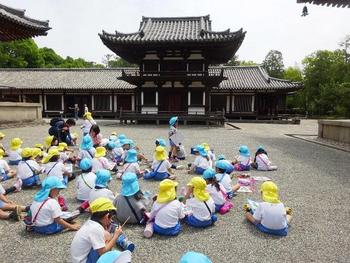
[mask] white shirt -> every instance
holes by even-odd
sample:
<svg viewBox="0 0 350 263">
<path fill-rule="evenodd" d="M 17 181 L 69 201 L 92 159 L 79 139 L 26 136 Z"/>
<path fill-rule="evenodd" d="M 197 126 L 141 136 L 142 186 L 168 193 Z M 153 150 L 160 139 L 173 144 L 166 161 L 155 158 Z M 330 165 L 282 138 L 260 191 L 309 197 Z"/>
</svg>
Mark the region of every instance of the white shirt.
<svg viewBox="0 0 350 263">
<path fill-rule="evenodd" d="M 137 174 L 140 174 L 140 168 L 138 163 L 137 162 L 135 163 L 124 163 L 124 164 L 121 170 L 119 171 L 122 173 L 129 172 Z"/>
<path fill-rule="evenodd" d="M 99 170 L 104 169 L 111 170 L 114 166 L 115 164 L 108 161 L 108 159 L 104 157 L 100 157 L 98 158 L 94 158 L 92 161 L 92 172 L 96 173 Z"/>
<path fill-rule="evenodd" d="M 161 173 L 168 172 L 168 169 L 172 168 L 171 167 L 171 165 L 169 161 L 168 160 L 164 160 L 160 166 L 157 172 Z M 155 171 L 159 165 L 161 161 L 154 160 L 152 164 L 152 170 Z"/>
<path fill-rule="evenodd" d="M 83 133 L 87 133 L 87 135 L 90 131 L 91 126 L 97 123 L 93 120 L 87 120 L 87 118 L 84 122 L 83 126 L 82 124 L 83 128 Z"/>
<path fill-rule="evenodd" d="M 103 248 L 105 245 L 104 229 L 102 225 L 92 220 L 88 220 L 78 231 L 75 235 L 71 244 L 70 250 L 72 263 L 85 263 L 87 259 L 89 252 L 90 254 L 91 249 L 96 250 Z"/>
<path fill-rule="evenodd" d="M 179 220 L 185 217 L 184 210 L 183 212 L 183 207 L 179 201 L 178 200 L 174 200 L 169 203 L 163 204 L 165 203 L 158 203 L 157 201 L 153 204 L 151 212 L 151 216 L 158 210 L 158 213 L 156 214 L 155 219 L 155 224 L 163 228 L 169 228 L 173 227 L 177 225 Z M 158 209 L 161 207 L 162 207 L 159 211 Z"/>
<path fill-rule="evenodd" d="M 217 205 L 222 205 L 224 204 L 226 200 L 224 194 L 223 195 L 222 191 L 217 191 L 215 185 L 209 184 L 208 186 L 207 184 L 206 191 L 209 193 L 213 200 L 216 206 Z M 226 193 L 226 191 L 220 183 L 220 188 L 223 188 L 224 193 Z"/>
<path fill-rule="evenodd" d="M 0 183 L 0 195 L 2 195 L 6 193 L 6 192 L 2 185 Z"/>
<path fill-rule="evenodd" d="M 208 154 L 209 158 L 213 161 L 217 160 L 216 159 L 216 157 L 214 153 L 210 150 L 209 149 Z"/>
<path fill-rule="evenodd" d="M 124 152 L 123 148 L 121 147 L 117 147 L 113 149 L 112 152 L 115 157 L 122 157 Z"/>
<path fill-rule="evenodd" d="M 93 159 L 96 151 L 93 147 L 88 150 L 82 150 L 81 148 L 78 154 L 78 159 L 82 159 L 87 158 L 91 160 Z"/>
<path fill-rule="evenodd" d="M 62 212 L 61 208 L 59 204 L 56 199 L 49 198 L 46 202 L 42 207 L 39 212 L 38 211 L 40 207 L 43 202 L 39 202 L 33 201 L 32 205 L 30 207 L 31 212 L 33 220 L 36 215 L 38 213 L 37 217 L 35 222 L 34 223 L 35 226 L 46 226 L 53 223 L 55 218 L 61 217 L 62 213 Z"/>
<path fill-rule="evenodd" d="M 221 174 L 219 173 L 215 175 L 216 179 L 224 188 L 227 194 L 228 193 L 232 191 L 232 181 L 230 175 L 226 174 L 227 173 Z"/>
<path fill-rule="evenodd" d="M 190 207 L 192 211 L 192 215 L 197 219 L 201 221 L 207 221 L 211 219 L 211 214 L 213 213 L 215 213 L 215 204 L 212 198 L 210 197 L 206 202 L 208 206 L 211 211 L 211 213 L 209 211 L 204 202 L 205 201 L 201 201 L 196 198 L 192 197 L 194 198 L 191 198 L 186 201 L 186 205 Z"/>
<path fill-rule="evenodd" d="M 108 199 L 112 201 L 113 202 L 115 198 L 115 197 L 112 191 L 106 188 L 102 188 L 104 189 L 92 189 L 89 194 L 89 202 L 90 204 L 95 200 L 98 198 L 103 197 Z"/>
<path fill-rule="evenodd" d="M 3 173 L 7 172 L 11 169 L 10 168 L 6 160 L 0 159 L 0 174 Z"/>
<path fill-rule="evenodd" d="M 18 178 L 23 180 L 33 176 L 34 174 L 32 170 L 39 172 L 41 169 L 40 165 L 35 161 L 33 160 L 28 160 L 26 161 L 22 161 L 18 164 L 17 169 L 17 176 Z M 31 171 L 30 166 L 32 169 Z"/>
<path fill-rule="evenodd" d="M 77 200 L 82 200 L 84 201 L 89 200 L 89 195 L 91 190 L 94 189 L 95 186 L 96 176 L 94 173 L 90 172 L 88 173 L 84 173 L 77 177 L 76 182 Z"/>
<path fill-rule="evenodd" d="M 209 158 L 209 161 L 207 158 L 200 155 L 196 157 L 194 161 L 194 165 L 197 167 L 203 168 L 204 169 L 211 168 L 212 166 L 212 162 Z"/>
<path fill-rule="evenodd" d="M 271 162 L 269 160 L 268 156 L 265 154 L 260 154 L 256 156 L 256 161 L 258 166 L 258 170 L 262 170 L 265 171 L 269 170 L 270 165 L 271 167 Z"/>
<path fill-rule="evenodd" d="M 67 169 L 65 166 L 62 162 L 58 161 L 59 162 L 48 162 L 45 166 L 45 168 L 44 173 L 48 176 L 54 176 L 58 177 L 62 182 L 63 178 L 63 174 L 69 171 Z"/>
<path fill-rule="evenodd" d="M 8 155 L 8 160 L 11 161 L 15 161 L 20 160 L 22 159 L 21 155 L 22 149 L 20 148 L 16 150 L 9 150 Z"/>
<path fill-rule="evenodd" d="M 256 210 L 253 215 L 254 219 L 260 221 L 262 225 L 269 229 L 274 230 L 278 230 L 283 229 L 288 226 L 287 225 L 287 220 L 285 208 L 283 204 L 284 203 L 276 203 L 260 202 Z"/>
<path fill-rule="evenodd" d="M 246 156 L 239 155 L 237 158 L 238 163 L 242 164 L 246 166 L 249 166 L 251 164 L 251 160 L 250 156 L 246 157 Z"/>
</svg>

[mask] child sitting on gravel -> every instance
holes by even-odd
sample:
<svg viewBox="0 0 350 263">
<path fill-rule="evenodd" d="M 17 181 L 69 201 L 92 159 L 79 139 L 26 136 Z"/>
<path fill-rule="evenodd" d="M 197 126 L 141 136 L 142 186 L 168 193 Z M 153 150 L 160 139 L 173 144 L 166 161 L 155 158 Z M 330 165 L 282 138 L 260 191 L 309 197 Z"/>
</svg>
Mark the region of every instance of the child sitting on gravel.
<svg viewBox="0 0 350 263">
<path fill-rule="evenodd" d="M 41 182 L 39 175 L 40 174 L 42 169 L 38 163 L 34 160 L 33 159 L 33 149 L 31 148 L 24 148 L 21 153 L 22 157 L 22 161 L 18 164 L 17 169 L 17 178 L 22 181 L 22 187 L 25 188 L 30 188 L 36 186 L 40 186 Z"/>
<path fill-rule="evenodd" d="M 196 156 L 197 155 L 194 161 L 191 165 L 190 169 L 188 173 L 190 174 L 195 173 L 195 174 L 202 175 L 205 170 L 212 167 L 212 162 L 208 155 L 208 154 L 205 150 L 205 148 L 201 145 L 197 145 L 195 148 L 196 152 Z"/>
<path fill-rule="evenodd" d="M 5 181 L 9 179 L 14 177 L 16 175 L 16 171 L 10 168 L 6 160 L 3 159 L 5 153 L 1 148 L 0 150 L 0 182 Z"/>
<path fill-rule="evenodd" d="M 18 165 L 18 163 L 22 160 L 21 153 L 22 150 L 21 147 L 23 143 L 23 141 L 19 138 L 13 138 L 10 143 L 10 149 L 8 152 L 8 157 L 9 165 Z"/>
<path fill-rule="evenodd" d="M 44 143 L 45 145 L 46 153 L 48 153 L 51 148 L 51 147 L 59 145 L 58 144 L 58 139 L 53 135 L 50 135 L 46 136 Z"/>
<path fill-rule="evenodd" d="M 92 172 L 96 173 L 98 171 L 102 169 L 104 169 L 112 171 L 116 167 L 116 163 L 110 161 L 105 157 L 106 155 L 106 148 L 101 146 L 96 148 L 95 157 L 92 161 Z"/>
<path fill-rule="evenodd" d="M 246 219 L 253 224 L 262 232 L 269 234 L 281 236 L 286 236 L 288 233 L 288 225 L 291 219 L 291 215 L 287 215 L 286 209 L 283 203 L 279 199 L 278 189 L 276 184 L 271 181 L 265 181 L 261 186 L 261 192 L 262 198 L 264 202 L 259 203 L 255 211 L 248 208 L 245 214 Z M 290 208 L 287 212 L 290 213 Z"/>
<path fill-rule="evenodd" d="M 89 199 L 89 195 L 91 190 L 95 188 L 96 175 L 92 172 L 92 163 L 90 159 L 86 158 L 85 158 L 80 161 L 80 167 L 82 171 L 82 174 L 77 177 L 76 183 L 76 187 L 77 199 L 82 202 L 90 200 Z"/>
<path fill-rule="evenodd" d="M 209 194 L 206 190 L 207 185 L 204 179 L 196 176 L 191 179 L 190 183 L 187 184 L 188 188 L 187 187 L 187 192 L 185 198 L 186 206 L 190 208 L 191 212 L 190 214 L 186 216 L 185 221 L 190 226 L 198 228 L 204 228 L 213 225 L 217 220 L 215 213 L 215 204 L 213 200 Z"/>
<path fill-rule="evenodd" d="M 107 188 L 109 184 L 112 179 L 110 172 L 110 171 L 104 169 L 100 169 L 102 170 L 97 171 L 96 175 L 95 188 L 90 191 L 89 196 L 89 202 L 90 204 L 95 200 L 100 197 L 103 197 L 108 199 L 112 201 L 113 202 L 115 198 L 115 196 L 112 191 Z"/>
<path fill-rule="evenodd" d="M 19 206 L 15 204 L 11 201 L 5 196 L 6 192 L 2 185 L 0 183 L 0 219 L 14 219 L 12 220 L 19 221 L 21 218 L 21 212 L 25 212 L 26 210 L 26 208 L 22 206 Z M 7 211 L 11 211 L 12 212 L 7 212 Z"/>
<path fill-rule="evenodd" d="M 232 186 L 232 181 L 230 175 L 229 175 L 226 173 L 227 165 L 225 161 L 221 160 L 215 163 L 216 173 L 215 177 L 218 182 L 223 186 L 229 199 L 232 199 L 234 195 L 234 192 L 240 188 L 240 185 L 238 184 Z"/>
<path fill-rule="evenodd" d="M 239 154 L 235 159 L 233 162 L 234 163 L 234 167 L 236 171 L 249 171 L 252 162 L 251 161 L 249 148 L 245 145 L 243 145 L 239 147 Z"/>
<path fill-rule="evenodd" d="M 144 175 L 144 179 L 154 179 L 160 181 L 166 179 L 166 178 L 175 179 L 171 168 L 172 164 L 168 161 L 167 156 L 168 156 L 167 152 L 165 148 L 161 146 L 157 146 L 155 151 L 154 160 L 152 164 L 152 171 L 150 172 L 146 172 Z"/>
<path fill-rule="evenodd" d="M 231 174 L 234 170 L 234 167 L 232 163 L 228 160 L 226 160 L 225 156 L 222 154 L 220 154 L 217 159 L 219 161 L 224 161 L 226 163 L 227 167 L 226 172 L 227 174 Z"/>
<path fill-rule="evenodd" d="M 270 171 L 277 170 L 277 166 L 273 166 L 271 162 L 268 157 L 267 153 L 263 147 L 264 146 L 259 146 L 255 154 L 254 162 L 252 165 L 252 167 L 258 170 L 265 171 Z"/>
<path fill-rule="evenodd" d="M 226 192 L 222 185 L 216 180 L 215 176 L 215 172 L 213 169 L 209 168 L 203 173 L 203 178 L 206 181 L 207 185 L 206 189 L 212 198 L 215 204 L 215 212 L 219 212 L 222 207 L 225 203 L 227 196 Z"/>
<path fill-rule="evenodd" d="M 140 167 L 138 163 L 137 156 L 137 152 L 135 149 L 131 149 L 127 151 L 127 154 L 124 160 L 124 162 L 123 166 L 117 174 L 117 178 L 120 179 L 121 179 L 124 173 L 128 172 L 135 173 L 138 177 L 142 177 L 143 173 L 141 172 Z"/>
</svg>

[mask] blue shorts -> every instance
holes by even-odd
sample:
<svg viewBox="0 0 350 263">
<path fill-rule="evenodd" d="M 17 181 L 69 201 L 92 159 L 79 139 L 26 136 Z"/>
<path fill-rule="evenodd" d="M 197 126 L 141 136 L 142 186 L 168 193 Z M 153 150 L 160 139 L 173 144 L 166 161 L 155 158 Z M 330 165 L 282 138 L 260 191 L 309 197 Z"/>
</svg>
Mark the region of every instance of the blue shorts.
<svg viewBox="0 0 350 263">
<path fill-rule="evenodd" d="M 34 175 L 30 177 L 25 179 L 22 179 L 22 183 L 23 187 L 28 187 L 37 186 L 41 184 L 40 177 L 38 175 Z"/>
<path fill-rule="evenodd" d="M 220 210 L 223 206 L 223 205 L 224 204 L 220 205 L 215 204 L 215 212 L 219 212 Z"/>
<path fill-rule="evenodd" d="M 260 223 L 255 225 L 257 226 L 256 227 L 262 232 L 268 234 L 279 236 L 287 236 L 288 232 L 288 226 L 285 228 L 277 230 L 275 230 L 267 228 Z"/>
<path fill-rule="evenodd" d="M 8 164 L 9 162 L 9 165 L 18 165 L 21 160 L 17 160 L 13 161 L 14 160 L 9 160 Z"/>
<path fill-rule="evenodd" d="M 166 172 L 161 173 L 159 172 L 149 172 L 151 173 L 144 174 L 143 178 L 147 180 L 149 179 L 153 179 L 159 181 L 161 181 L 169 177 L 169 174 Z"/>
<path fill-rule="evenodd" d="M 4 202 L 0 200 L 0 209 L 2 209 L 5 205 L 5 203 Z"/>
<path fill-rule="evenodd" d="M 5 181 L 11 178 L 11 177 L 8 176 L 6 172 L 5 173 L 1 173 L 0 178 L 1 183 L 3 181 Z"/>
<path fill-rule="evenodd" d="M 204 228 L 210 226 L 214 223 L 212 219 L 205 221 L 201 221 L 196 218 L 192 215 L 190 215 L 185 217 L 185 222 L 189 225 L 193 227 L 200 228 Z"/>
<path fill-rule="evenodd" d="M 100 256 L 100 253 L 99 255 L 98 250 L 95 250 L 91 249 L 87 257 L 86 263 L 96 263 L 98 260 Z"/>
<path fill-rule="evenodd" d="M 179 234 L 182 229 L 180 224 L 179 222 L 176 226 L 169 228 L 163 228 L 155 224 L 154 225 L 154 233 L 156 233 L 160 235 L 171 236 L 175 236 Z"/>
<path fill-rule="evenodd" d="M 200 167 L 196 167 L 195 169 L 195 173 L 201 175 L 203 174 L 206 169 L 204 169 Z"/>
<path fill-rule="evenodd" d="M 46 226 L 34 226 L 33 228 L 33 232 L 40 233 L 40 234 L 44 234 L 48 235 L 58 233 L 64 230 L 64 227 L 61 225 L 55 222 L 51 224 Z"/>
</svg>

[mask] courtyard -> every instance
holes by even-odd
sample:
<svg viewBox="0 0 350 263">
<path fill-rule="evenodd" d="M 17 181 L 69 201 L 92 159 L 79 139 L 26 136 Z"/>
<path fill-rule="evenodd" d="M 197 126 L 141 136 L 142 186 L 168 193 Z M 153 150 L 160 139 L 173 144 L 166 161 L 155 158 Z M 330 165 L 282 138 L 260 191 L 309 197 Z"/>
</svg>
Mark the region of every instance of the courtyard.
<svg viewBox="0 0 350 263">
<path fill-rule="evenodd" d="M 132 262 L 140 263 L 177 262 L 186 251 L 193 250 L 206 254 L 215 262 L 348 262 L 350 255 L 350 228 L 347 219 L 350 214 L 350 179 L 349 175 L 350 165 L 350 153 L 289 137 L 284 134 L 299 134 L 312 135 L 317 134 L 317 122 L 312 120 L 302 120 L 301 125 L 292 125 L 233 123 L 240 130 L 227 125 L 221 128 L 201 126 L 180 126 L 179 129 L 185 136 L 184 144 L 188 153 L 192 145 L 204 142 L 209 143 L 217 155 L 222 153 L 230 160 L 236 155 L 240 144 L 247 144 L 253 154 L 257 146 L 264 145 L 273 163 L 278 166 L 278 171 L 268 172 L 250 171 L 251 175 L 269 176 L 279 186 L 281 202 L 293 209 L 293 218 L 288 237 L 279 238 L 262 234 L 244 220 L 242 208 L 247 199 L 260 200 L 259 191 L 252 193 L 240 193 L 233 199 L 234 207 L 227 215 L 220 215 L 215 226 L 204 230 L 193 229 L 183 224 L 183 230 L 178 237 L 166 238 L 155 235 L 149 240 L 142 237 L 143 227 L 126 225 L 123 230 L 131 241 L 136 245 Z M 69 248 L 75 232 L 65 232 L 51 236 L 44 236 L 25 232 L 24 224 L 0 220 L 0 257 L 7 262 L 70 262 Z M 101 121 L 99 123 L 103 136 L 108 137 L 112 131 L 125 134 L 134 140 L 148 158 L 152 158 L 155 138 L 167 138 L 168 126 L 142 125 L 116 125 L 114 121 Z M 24 147 L 42 142 L 47 133 L 48 125 L 5 129 L 1 131 L 6 134 L 4 143 L 7 148 L 10 138 L 19 137 L 24 141 Z M 19 193 L 9 195 L 10 199 L 18 203 L 27 205 L 31 203 L 35 190 L 26 190 Z M 74 190 L 75 184 L 73 180 L 63 194 L 68 200 L 70 211 L 77 206 Z M 178 190 L 191 179 L 186 170 L 176 170 Z M 141 189 L 157 193 L 158 182 L 146 181 L 140 179 Z M 115 193 L 120 191 L 120 182 L 114 179 L 110 187 Z M 82 224 L 87 220 L 88 215 L 83 215 L 76 220 Z M 13 180 L 3 183 L 4 188 L 13 184 Z M 194 159 L 189 154 L 184 164 Z M 79 123 L 73 130 L 80 134 Z"/>
</svg>

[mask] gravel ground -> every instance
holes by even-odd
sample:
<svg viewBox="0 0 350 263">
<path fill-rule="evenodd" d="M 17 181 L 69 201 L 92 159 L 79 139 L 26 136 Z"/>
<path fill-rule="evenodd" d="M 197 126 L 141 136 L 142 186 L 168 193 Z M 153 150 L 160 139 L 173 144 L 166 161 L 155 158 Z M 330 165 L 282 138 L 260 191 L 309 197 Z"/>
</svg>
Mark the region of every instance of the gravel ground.
<svg viewBox="0 0 350 263">
<path fill-rule="evenodd" d="M 191 229 L 185 225 L 181 234 L 173 238 L 154 237 L 149 241 L 142 237 L 143 228 L 138 226 L 124 228 L 125 234 L 137 245 L 133 257 L 133 262 L 177 262 L 182 254 L 189 250 L 193 250 L 207 254 L 215 262 L 349 262 L 350 254 L 350 227 L 346 220 L 350 214 L 350 161 L 350 154 L 345 152 L 285 136 L 284 134 L 317 134 L 317 122 L 307 120 L 298 125 L 244 124 L 234 124 L 242 129 L 235 129 L 231 127 L 211 128 L 197 126 L 179 127 L 185 136 L 185 145 L 189 151 L 190 146 L 206 141 L 214 148 L 216 153 L 222 153 L 231 158 L 235 155 L 240 144 L 247 144 L 252 151 L 261 144 L 266 147 L 271 160 L 279 167 L 278 171 L 270 172 L 251 171 L 251 175 L 263 175 L 272 178 L 280 188 L 281 200 L 288 206 L 293 208 L 294 215 L 288 236 L 283 238 L 264 235 L 244 220 L 242 206 L 248 197 L 260 201 L 259 193 L 246 194 L 240 193 L 234 199 L 234 207 L 231 212 L 223 216 L 219 215 L 219 219 L 215 226 L 204 230 Z M 42 236 L 31 233 L 26 233 L 22 224 L 1 220 L 0 225 L 0 256 L 6 262 L 69 262 L 69 247 L 75 232 L 66 232 L 52 236 Z M 125 133 L 128 137 L 133 138 L 147 156 L 151 157 L 154 146 L 154 139 L 158 137 L 166 138 L 168 126 L 119 126 L 110 121 L 101 121 L 102 133 L 109 135 L 111 131 Z M 15 128 L 2 130 L 6 135 L 4 142 L 6 146 L 11 137 L 18 136 L 22 138 L 25 146 L 41 142 L 46 134 L 47 126 Z M 27 190 L 9 196 L 19 204 L 30 204 L 35 191 Z M 72 209 L 76 206 L 73 181 L 64 193 Z M 191 178 L 185 171 L 177 171 L 179 186 L 185 185 Z M 141 181 L 142 189 L 156 193 L 158 183 Z M 120 183 L 114 180 L 111 187 L 115 191 L 120 191 Z M 82 224 L 88 217 L 84 216 L 78 219 Z M 10 186 L 14 181 L 7 181 L 3 185 Z"/>
</svg>

